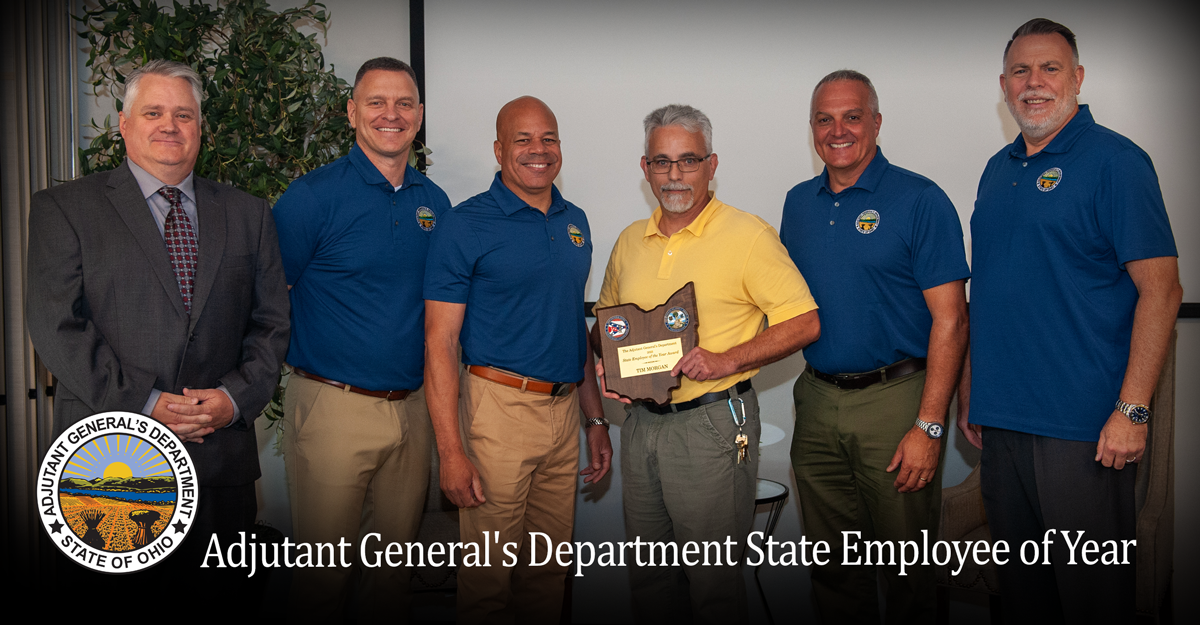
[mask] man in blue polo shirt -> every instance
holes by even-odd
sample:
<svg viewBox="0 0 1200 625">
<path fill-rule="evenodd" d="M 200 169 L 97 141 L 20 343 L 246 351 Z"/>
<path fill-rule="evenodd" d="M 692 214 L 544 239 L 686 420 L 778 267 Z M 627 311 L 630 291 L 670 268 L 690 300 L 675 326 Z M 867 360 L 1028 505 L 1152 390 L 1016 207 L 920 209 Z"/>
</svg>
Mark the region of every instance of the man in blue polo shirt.
<svg viewBox="0 0 1200 625">
<path fill-rule="evenodd" d="M 863 538 L 887 541 L 922 541 L 922 529 L 935 536 L 940 508 L 942 441 L 948 408 L 961 370 L 968 333 L 964 283 L 969 276 L 959 218 L 946 194 L 928 179 L 890 164 L 876 145 L 881 120 L 876 92 L 867 76 L 852 70 L 839 70 L 823 78 L 814 90 L 810 115 L 815 150 L 826 165 L 822 175 L 794 187 L 787 196 L 779 235 L 821 307 L 821 338 L 803 350 L 807 365 L 795 386 L 796 421 L 791 454 L 807 538 L 827 541 L 840 554 L 843 532 L 858 531 Z M 827 565 L 814 567 L 812 578 L 815 605 L 824 622 L 879 623 L 875 567 L 842 565 L 839 557 Z M 902 577 L 897 566 L 882 567 L 887 581 L 887 622 L 931 622 L 936 615 L 934 568 L 909 568 Z"/>
<path fill-rule="evenodd" d="M 293 332 L 287 360 L 293 371 L 286 394 L 283 448 L 291 499 L 294 537 L 299 543 L 356 543 L 361 533 L 378 533 L 380 545 L 415 540 L 428 482 L 432 433 L 422 388 L 424 324 L 423 280 L 429 239 L 450 205 L 446 193 L 408 164 L 410 146 L 424 116 L 412 68 L 399 60 L 383 57 L 365 62 L 357 74 L 347 112 L 357 140 L 349 155 L 295 180 L 273 209 L 292 303 Z M 349 567 L 295 568 L 290 608 L 303 619 L 337 620 L 343 595 L 355 595 L 358 620 L 405 617 L 409 567 L 362 568 L 358 591 L 348 594 Z"/>
<path fill-rule="evenodd" d="M 989 161 L 980 182 L 971 224 L 974 262 L 970 359 L 960 392 L 959 427 L 982 450 L 981 484 L 992 536 L 1016 548 L 1028 539 L 1038 543 L 1052 530 L 1051 566 L 1024 566 L 1016 556 L 999 568 L 1004 614 L 1008 622 L 1132 622 L 1135 616 L 1133 560 L 1116 565 L 1072 565 L 1063 532 L 1087 532 L 1082 540 L 1119 541 L 1135 539 L 1134 471 L 1126 464 L 1140 460 L 1146 442 L 1149 403 L 1162 366 L 1182 296 L 1174 241 L 1154 168 L 1148 155 L 1124 137 L 1096 124 L 1087 105 L 1076 103 L 1084 76 L 1073 32 L 1056 22 L 1037 18 L 1019 27 L 1006 47 L 1000 85 L 1022 134 Z"/>
<path fill-rule="evenodd" d="M 572 540 L 578 460 L 579 407 L 586 414 L 590 465 L 581 472 L 588 483 L 601 479 L 609 469 L 612 451 L 593 370 L 584 314 L 584 288 L 590 272 L 592 239 L 585 212 L 563 199 L 553 182 L 562 164 L 556 117 L 542 101 L 524 96 L 505 105 L 498 114 L 495 154 L 501 168 L 489 190 L 465 201 L 443 216 L 432 243 L 425 277 L 428 401 L 438 446 L 442 490 L 460 509 L 460 539 L 486 549 L 511 542 L 520 545 L 515 563 L 496 551 L 489 566 L 461 566 L 458 570 L 458 623 L 477 623 L 506 619 L 524 623 L 557 623 L 560 618 L 566 570 L 557 560 L 531 567 L 530 532 L 543 532 L 555 545 Z M 459 376 L 458 357 L 460 345 L 466 370 Z"/>
</svg>

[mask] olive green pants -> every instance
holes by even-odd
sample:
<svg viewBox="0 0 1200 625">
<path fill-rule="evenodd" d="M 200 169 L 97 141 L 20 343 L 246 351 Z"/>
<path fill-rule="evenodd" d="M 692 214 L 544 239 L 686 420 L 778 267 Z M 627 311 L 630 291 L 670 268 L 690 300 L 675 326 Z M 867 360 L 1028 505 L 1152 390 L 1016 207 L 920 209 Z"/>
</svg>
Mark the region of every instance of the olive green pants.
<svg viewBox="0 0 1200 625">
<path fill-rule="evenodd" d="M 627 540 L 639 539 L 659 545 L 658 556 L 648 547 L 647 560 L 657 565 L 640 566 L 631 558 L 629 571 L 635 623 L 716 623 L 734 625 L 749 621 L 741 555 L 744 542 L 753 522 L 761 431 L 757 393 L 752 389 L 732 401 L 740 417 L 744 406 L 745 423 L 741 429 L 749 441 L 746 458 L 739 463 L 736 442 L 738 433 L 728 401 L 717 401 L 683 412 L 660 415 L 648 411 L 641 403 L 631 406 L 621 430 L 621 470 Z M 674 562 L 660 546 L 673 544 L 679 552 L 689 543 L 723 543 L 731 538 L 737 545 L 729 550 L 736 563 L 730 567 L 723 554 L 720 563 L 706 555 L 693 559 L 709 561 L 689 566 L 686 557 Z"/>
<path fill-rule="evenodd" d="M 903 577 L 899 575 L 899 541 L 922 541 L 921 530 L 928 530 L 930 545 L 936 538 L 941 496 L 942 461 L 931 483 L 916 493 L 899 494 L 893 483 L 899 471 L 885 472 L 902 438 L 912 428 L 919 409 L 925 378 L 923 371 L 858 390 L 843 390 L 817 379 L 807 370 L 794 385 L 796 421 L 791 451 L 806 538 L 812 541 L 826 541 L 831 547 L 828 565 L 812 567 L 813 598 L 822 623 L 880 623 L 877 583 L 878 570 L 882 569 L 886 585 L 886 623 L 932 622 L 936 616 L 934 567 L 930 566 L 907 566 Z M 861 532 L 859 537 L 850 536 L 846 541 L 858 547 L 848 554 L 849 561 L 865 557 L 865 541 L 892 541 L 897 554 L 896 566 L 844 565 L 843 532 Z"/>
</svg>

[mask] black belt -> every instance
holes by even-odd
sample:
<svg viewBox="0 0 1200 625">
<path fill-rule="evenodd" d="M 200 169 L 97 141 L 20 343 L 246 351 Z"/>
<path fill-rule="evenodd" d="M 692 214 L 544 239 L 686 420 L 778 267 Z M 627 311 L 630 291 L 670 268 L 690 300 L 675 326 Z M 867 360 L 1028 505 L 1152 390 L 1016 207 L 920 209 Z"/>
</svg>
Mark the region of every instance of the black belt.
<svg viewBox="0 0 1200 625">
<path fill-rule="evenodd" d="M 858 374 L 845 374 L 833 375 L 824 373 L 806 364 L 806 370 L 811 372 L 817 379 L 835 386 L 844 390 L 856 390 L 866 388 L 875 384 L 892 380 L 918 372 L 926 368 L 926 358 L 911 358 L 898 362 L 879 370 Z"/>
<path fill-rule="evenodd" d="M 643 406 L 650 412 L 661 415 L 687 411 L 707 404 L 730 399 L 730 393 L 728 389 L 723 391 L 708 393 L 695 399 L 679 403 L 660 405 L 650 402 L 642 402 Z M 752 388 L 751 380 L 747 379 L 740 382 L 733 387 L 739 395 L 749 392 Z"/>
</svg>

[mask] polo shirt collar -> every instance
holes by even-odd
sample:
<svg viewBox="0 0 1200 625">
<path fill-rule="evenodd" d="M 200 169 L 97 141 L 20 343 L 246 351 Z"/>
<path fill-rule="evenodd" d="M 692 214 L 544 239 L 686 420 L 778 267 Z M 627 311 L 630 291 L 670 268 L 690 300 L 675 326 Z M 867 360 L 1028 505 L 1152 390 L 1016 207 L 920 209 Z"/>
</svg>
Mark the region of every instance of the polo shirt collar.
<svg viewBox="0 0 1200 625">
<path fill-rule="evenodd" d="M 489 192 L 495 202 L 506 216 L 511 216 L 522 209 L 541 210 L 531 206 L 515 194 L 503 183 L 500 172 L 496 172 L 495 176 Z M 566 209 L 566 203 L 556 186 L 552 184 L 551 191 L 551 204 L 546 214 L 552 214 Z"/>
<path fill-rule="evenodd" d="M 158 190 L 167 185 L 139 166 L 130 159 L 126 158 L 126 162 L 138 185 L 143 197 L 147 199 L 156 194 Z M 195 202 L 196 198 L 194 190 L 194 170 L 180 183 L 173 186 L 180 190 L 183 195 Z"/>
<path fill-rule="evenodd" d="M 713 219 L 725 206 L 720 200 L 716 199 L 714 192 L 709 191 L 709 202 L 695 219 L 680 231 L 687 230 L 697 237 L 701 237 L 707 223 Z M 657 226 L 664 210 L 661 206 L 658 206 L 648 221 L 644 237 L 659 236 L 666 237 Z"/>
<path fill-rule="evenodd" d="M 1073 118 L 1068 123 L 1040 153 L 1067 153 L 1087 129 L 1096 124 L 1087 104 L 1081 104 Z M 1019 159 L 1027 158 L 1027 149 L 1024 136 L 1019 134 L 1010 149 L 1010 156 Z"/>
<path fill-rule="evenodd" d="M 877 146 L 875 155 L 866 168 L 853 185 L 843 190 L 844 192 L 850 189 L 859 188 L 873 193 L 878 185 L 889 165 L 889 161 L 883 156 L 882 149 Z M 817 188 L 817 194 L 824 191 L 831 195 L 837 195 L 830 186 L 827 166 L 823 169 L 820 179 L 820 183 Z"/>
<path fill-rule="evenodd" d="M 373 186 L 384 186 L 390 191 L 395 191 L 394 187 L 370 160 L 358 145 L 354 143 L 351 149 L 349 156 L 351 162 L 362 178 L 365 184 Z M 415 169 L 410 165 L 406 165 L 404 177 L 400 188 L 404 189 L 414 184 L 422 184 Z"/>
</svg>

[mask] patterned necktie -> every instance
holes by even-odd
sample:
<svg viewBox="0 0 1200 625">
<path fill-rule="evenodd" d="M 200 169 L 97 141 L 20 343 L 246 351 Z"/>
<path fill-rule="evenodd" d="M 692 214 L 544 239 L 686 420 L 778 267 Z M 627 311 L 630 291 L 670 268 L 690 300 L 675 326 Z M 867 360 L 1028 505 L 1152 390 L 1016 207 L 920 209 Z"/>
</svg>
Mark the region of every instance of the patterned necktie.
<svg viewBox="0 0 1200 625">
<path fill-rule="evenodd" d="M 182 206 L 182 193 L 177 187 L 165 186 L 157 191 L 169 201 L 171 208 L 164 224 L 164 236 L 167 250 L 177 281 L 186 311 L 190 314 L 198 254 L 197 240 L 193 226 Z"/>
</svg>

